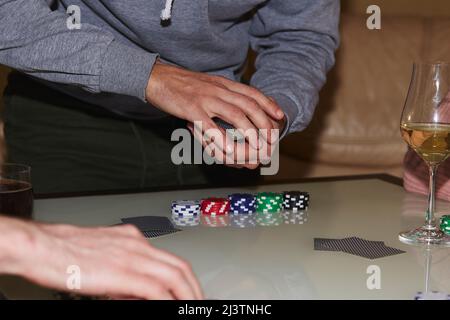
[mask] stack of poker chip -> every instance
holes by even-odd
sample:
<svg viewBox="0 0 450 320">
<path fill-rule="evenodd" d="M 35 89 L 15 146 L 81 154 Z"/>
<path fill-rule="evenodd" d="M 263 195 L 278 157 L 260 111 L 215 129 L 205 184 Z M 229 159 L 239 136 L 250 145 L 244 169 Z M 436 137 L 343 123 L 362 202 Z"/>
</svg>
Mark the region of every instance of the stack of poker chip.
<svg viewBox="0 0 450 320">
<path fill-rule="evenodd" d="M 300 211 L 296 212 L 292 211 L 286 211 L 286 210 L 281 213 L 285 224 L 303 224 L 308 221 L 306 220 L 308 219 L 307 212 L 305 211 Z"/>
<path fill-rule="evenodd" d="M 229 217 L 226 215 L 216 215 L 218 216 L 210 215 L 202 215 L 201 217 L 201 221 L 203 226 L 216 228 L 219 227 L 225 227 L 229 225 Z"/>
<path fill-rule="evenodd" d="M 184 216 L 186 217 L 174 215 L 172 216 L 172 220 L 176 226 L 183 227 L 191 227 L 198 226 L 200 223 L 200 217 L 199 215 L 191 216 Z"/>
<path fill-rule="evenodd" d="M 207 198 L 209 199 L 204 199 L 201 203 L 201 212 L 203 215 L 214 216 L 227 215 L 229 212 L 230 208 L 230 204 L 228 199 L 224 198 Z"/>
<path fill-rule="evenodd" d="M 230 211 L 230 213 L 235 214 L 250 214 L 255 213 L 256 209 L 256 200 L 254 195 L 246 193 L 237 193 L 229 195 Z"/>
<path fill-rule="evenodd" d="M 237 215 L 231 215 L 230 218 L 230 225 L 231 227 L 240 228 L 249 228 L 254 227 L 256 226 L 256 222 L 255 215 L 253 214 L 241 214 Z"/>
<path fill-rule="evenodd" d="M 256 198 L 257 204 L 257 212 L 260 213 L 278 213 L 282 211 L 283 198 L 282 194 L 270 192 L 260 192 L 262 193 L 258 193 Z"/>
<path fill-rule="evenodd" d="M 441 231 L 448 235 L 450 235 L 450 215 L 445 215 L 441 217 L 440 222 L 440 227 Z"/>
<path fill-rule="evenodd" d="M 294 212 L 307 210 L 309 205 L 309 195 L 307 192 L 293 191 L 285 191 L 287 192 L 283 192 L 283 207 L 285 210 L 292 211 Z"/>
<path fill-rule="evenodd" d="M 173 201 L 171 206 L 172 210 L 172 214 L 173 216 L 184 217 L 189 217 L 198 216 L 200 212 L 201 206 L 200 202 L 199 201 L 191 200 L 175 200 L 177 201 Z"/>
<path fill-rule="evenodd" d="M 260 226 L 268 227 L 273 226 L 278 226 L 282 224 L 283 222 L 283 218 L 279 212 L 267 213 L 269 212 L 258 212 L 256 215 L 255 219 L 256 223 Z"/>
</svg>

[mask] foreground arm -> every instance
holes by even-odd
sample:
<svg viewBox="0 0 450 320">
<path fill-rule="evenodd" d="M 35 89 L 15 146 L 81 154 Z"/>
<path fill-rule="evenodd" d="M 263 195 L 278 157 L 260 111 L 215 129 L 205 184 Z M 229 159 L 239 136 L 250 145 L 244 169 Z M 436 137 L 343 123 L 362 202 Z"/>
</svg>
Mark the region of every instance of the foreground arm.
<svg viewBox="0 0 450 320">
<path fill-rule="evenodd" d="M 202 295 L 200 287 L 188 263 L 175 256 L 150 246 L 147 241 L 136 228 L 129 226 L 106 228 L 81 228 L 65 225 L 45 225 L 8 218 L 0 217 L 0 273 L 20 276 L 40 285 L 63 291 L 69 291 L 67 284 L 69 277 L 68 270 L 69 266 L 77 266 L 80 271 L 81 289 L 73 291 L 80 294 L 123 298 L 152 299 L 201 299 Z"/>
</svg>

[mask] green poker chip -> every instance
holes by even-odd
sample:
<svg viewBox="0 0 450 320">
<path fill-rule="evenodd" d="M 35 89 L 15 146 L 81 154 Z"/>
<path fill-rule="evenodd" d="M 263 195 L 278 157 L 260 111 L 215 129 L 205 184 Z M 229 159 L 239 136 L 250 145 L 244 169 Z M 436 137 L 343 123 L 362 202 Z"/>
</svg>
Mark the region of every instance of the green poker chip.
<svg viewBox="0 0 450 320">
<path fill-rule="evenodd" d="M 257 194 L 256 199 L 256 211 L 262 213 L 277 213 L 281 212 L 283 203 L 283 198 L 282 194 L 278 193 L 270 192 L 261 192 Z"/>
<path fill-rule="evenodd" d="M 450 215 L 445 215 L 441 217 L 440 222 L 440 227 L 441 231 L 447 234 L 448 235 L 450 235 Z"/>
</svg>

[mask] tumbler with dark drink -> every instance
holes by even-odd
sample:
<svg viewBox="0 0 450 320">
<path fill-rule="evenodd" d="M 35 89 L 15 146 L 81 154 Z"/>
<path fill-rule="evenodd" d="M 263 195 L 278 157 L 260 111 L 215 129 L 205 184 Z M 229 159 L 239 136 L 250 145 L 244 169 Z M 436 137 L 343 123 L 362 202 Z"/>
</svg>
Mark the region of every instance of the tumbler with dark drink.
<svg viewBox="0 0 450 320">
<path fill-rule="evenodd" d="M 33 205 L 33 194 L 31 182 L 31 172 L 30 167 L 24 165 L 14 164 L 4 164 L 0 166 L 0 214 L 21 218 L 24 218 L 28 219 L 32 217 Z"/>
</svg>

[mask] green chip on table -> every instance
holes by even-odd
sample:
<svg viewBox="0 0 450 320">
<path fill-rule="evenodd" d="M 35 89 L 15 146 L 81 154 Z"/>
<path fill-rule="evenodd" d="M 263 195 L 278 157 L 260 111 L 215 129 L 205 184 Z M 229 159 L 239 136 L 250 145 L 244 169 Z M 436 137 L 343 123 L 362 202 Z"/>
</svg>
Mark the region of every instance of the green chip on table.
<svg viewBox="0 0 450 320">
<path fill-rule="evenodd" d="M 450 215 L 445 215 L 441 217 L 440 222 L 440 227 L 441 231 L 449 235 L 450 235 Z"/>
<path fill-rule="evenodd" d="M 258 212 L 271 213 L 276 213 L 281 211 L 282 209 L 283 198 L 281 194 L 280 193 L 266 192 L 261 192 L 259 193 L 258 193 L 256 198 L 257 202 L 257 207 L 256 211 Z"/>
</svg>

